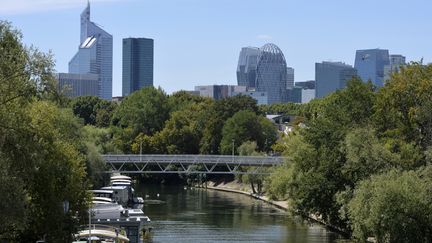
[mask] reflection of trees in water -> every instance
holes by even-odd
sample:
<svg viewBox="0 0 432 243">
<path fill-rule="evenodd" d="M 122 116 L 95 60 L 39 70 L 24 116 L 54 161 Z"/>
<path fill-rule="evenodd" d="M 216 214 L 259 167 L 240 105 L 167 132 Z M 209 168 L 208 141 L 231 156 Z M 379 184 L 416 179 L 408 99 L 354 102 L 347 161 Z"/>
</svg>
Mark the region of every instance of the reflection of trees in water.
<svg viewBox="0 0 432 243">
<path fill-rule="evenodd" d="M 144 185 L 136 187 L 138 195 L 144 196 L 149 195 L 148 200 L 160 200 L 164 202 L 160 204 L 148 204 L 144 205 L 144 211 L 157 226 L 159 232 L 166 230 L 165 234 L 180 234 L 179 231 L 184 231 L 194 234 L 201 234 L 207 237 L 219 235 L 229 239 L 238 240 L 241 235 L 247 235 L 248 239 L 256 240 L 268 237 L 277 241 L 288 242 L 304 242 L 311 238 L 311 233 L 315 238 L 322 239 L 324 243 L 328 237 L 328 232 L 321 227 L 311 227 L 299 220 L 295 220 L 283 211 L 273 207 L 264 202 L 253 199 L 245 195 L 219 191 L 190 188 L 186 190 L 181 186 Z M 155 197 L 159 192 L 160 198 Z"/>
</svg>

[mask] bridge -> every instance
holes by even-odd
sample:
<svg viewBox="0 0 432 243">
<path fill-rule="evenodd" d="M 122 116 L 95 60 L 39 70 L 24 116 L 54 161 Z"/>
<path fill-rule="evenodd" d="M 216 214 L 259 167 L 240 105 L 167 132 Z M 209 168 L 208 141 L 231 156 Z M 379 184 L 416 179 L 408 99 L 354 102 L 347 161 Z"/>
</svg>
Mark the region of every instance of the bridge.
<svg viewBox="0 0 432 243">
<path fill-rule="evenodd" d="M 219 155 L 172 155 L 150 154 L 137 155 L 135 154 L 123 154 L 121 155 L 102 155 L 104 160 L 111 170 L 105 173 L 116 172 L 130 174 L 148 173 L 157 174 L 233 174 L 270 174 L 266 168 L 270 168 L 282 164 L 286 157 L 260 156 L 241 156 Z"/>
</svg>

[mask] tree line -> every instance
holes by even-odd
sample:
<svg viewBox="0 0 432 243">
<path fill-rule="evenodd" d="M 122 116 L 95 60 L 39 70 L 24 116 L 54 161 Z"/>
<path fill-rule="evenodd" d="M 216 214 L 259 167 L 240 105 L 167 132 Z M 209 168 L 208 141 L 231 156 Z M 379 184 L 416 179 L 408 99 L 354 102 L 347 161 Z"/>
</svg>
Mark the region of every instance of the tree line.
<svg viewBox="0 0 432 243">
<path fill-rule="evenodd" d="M 246 96 L 236 96 L 217 101 L 180 92 L 168 95 L 160 88 L 145 88 L 131 94 L 120 103 L 102 100 L 96 97 L 79 97 L 71 100 L 64 97 L 57 89 L 53 74 L 52 56 L 22 44 L 22 34 L 6 22 L 0 22 L 0 193 L 0 241 L 17 242 L 33 242 L 39 239 L 45 239 L 51 242 L 67 242 L 80 224 L 84 223 L 90 198 L 85 189 L 102 186 L 105 178 L 99 172 L 106 169 L 100 155 L 114 153 L 215 154 L 263 155 L 270 152 L 282 153 L 288 160 L 281 166 L 271 171 L 270 177 L 248 175 L 238 179 L 256 184 L 258 191 L 264 191 L 274 198 L 289 200 L 293 212 L 317 218 L 346 231 L 362 242 L 373 236 L 378 242 L 432 242 L 432 195 L 432 170 L 430 164 L 432 160 L 432 65 L 413 63 L 401 69 L 380 89 L 358 79 L 351 80 L 345 89 L 337 91 L 322 99 L 316 99 L 307 104 L 280 104 L 257 106 L 256 101 Z M 266 113 L 296 115 L 293 132 L 287 135 L 278 133 L 274 125 L 264 117 Z"/>
<path fill-rule="evenodd" d="M 288 199 L 295 212 L 316 218 L 347 231 L 356 239 L 363 242 L 372 237 L 378 242 L 432 242 L 432 186 L 431 182 L 432 122 L 432 65 L 423 65 L 419 63 L 412 63 L 393 74 L 383 87 L 379 89 L 356 78 L 350 81 L 345 89 L 337 91 L 322 99 L 317 99 L 297 110 L 303 118 L 304 128 L 299 127 L 292 133 L 280 140 L 277 146 L 288 158 L 284 165 L 275 170 L 267 181 L 267 189 L 272 197 Z"/>
</svg>

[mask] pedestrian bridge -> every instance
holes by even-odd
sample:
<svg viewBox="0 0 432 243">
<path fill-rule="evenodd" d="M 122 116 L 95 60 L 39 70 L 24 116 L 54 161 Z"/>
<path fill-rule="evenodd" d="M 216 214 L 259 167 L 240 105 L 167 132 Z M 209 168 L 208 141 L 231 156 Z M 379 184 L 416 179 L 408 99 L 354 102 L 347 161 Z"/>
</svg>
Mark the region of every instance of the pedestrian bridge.
<svg viewBox="0 0 432 243">
<path fill-rule="evenodd" d="M 219 155 L 173 155 L 151 154 L 140 155 L 132 154 L 123 154 L 119 155 L 102 155 L 104 160 L 111 170 L 106 173 L 116 172 L 130 174 L 148 173 L 159 174 L 220 174 L 269 174 L 268 168 L 277 166 L 283 163 L 286 157 L 260 156 L 241 156 Z"/>
</svg>

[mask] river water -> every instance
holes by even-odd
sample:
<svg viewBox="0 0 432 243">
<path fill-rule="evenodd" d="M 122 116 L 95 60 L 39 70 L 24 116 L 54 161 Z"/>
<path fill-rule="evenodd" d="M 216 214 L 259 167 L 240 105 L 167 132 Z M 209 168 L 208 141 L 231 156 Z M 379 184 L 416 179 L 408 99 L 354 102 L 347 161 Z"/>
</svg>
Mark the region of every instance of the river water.
<svg viewBox="0 0 432 243">
<path fill-rule="evenodd" d="M 287 213 L 264 202 L 253 199 L 245 195 L 219 191 L 191 188 L 185 188 L 181 186 L 141 185 L 136 188 L 138 195 L 146 199 L 146 203 L 143 209 L 145 213 L 152 221 L 152 238 L 146 242 L 276 242 L 337 242 L 340 237 L 336 234 L 318 225 L 312 225 L 292 218 Z"/>
</svg>

